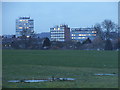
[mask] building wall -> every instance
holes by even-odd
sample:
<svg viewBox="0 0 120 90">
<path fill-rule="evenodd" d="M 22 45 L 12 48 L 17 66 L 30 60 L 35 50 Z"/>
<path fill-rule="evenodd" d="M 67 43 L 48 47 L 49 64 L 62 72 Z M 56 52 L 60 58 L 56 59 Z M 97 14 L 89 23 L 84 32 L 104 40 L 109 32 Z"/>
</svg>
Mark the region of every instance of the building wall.
<svg viewBox="0 0 120 90">
<path fill-rule="evenodd" d="M 87 39 L 88 38 L 90 38 L 92 40 L 96 37 L 97 33 L 96 35 L 97 32 L 93 29 L 95 28 L 72 28 L 71 31 L 71 39 L 77 41 L 83 41 Z"/>
<path fill-rule="evenodd" d="M 52 28 L 50 28 L 50 33 L 51 41 L 69 41 L 70 39 L 70 28 L 66 25 L 59 25 L 61 26 L 56 26 Z"/>
<path fill-rule="evenodd" d="M 16 36 L 21 36 L 21 33 L 20 32 L 24 30 L 25 28 L 25 30 L 29 30 L 31 32 L 35 31 L 34 30 L 34 20 L 32 19 L 29 18 L 31 17 L 20 17 L 20 18 L 16 20 Z M 29 32 L 28 37 L 30 34 Z"/>
</svg>

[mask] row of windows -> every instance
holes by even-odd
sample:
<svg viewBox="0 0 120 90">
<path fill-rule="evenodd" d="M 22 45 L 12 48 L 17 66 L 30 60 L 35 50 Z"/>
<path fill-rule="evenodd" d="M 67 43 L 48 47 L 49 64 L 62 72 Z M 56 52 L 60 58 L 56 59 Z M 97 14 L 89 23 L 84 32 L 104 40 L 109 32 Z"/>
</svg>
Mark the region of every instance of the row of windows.
<svg viewBox="0 0 120 90">
<path fill-rule="evenodd" d="M 51 35 L 64 35 L 64 33 L 51 33 Z"/>
<path fill-rule="evenodd" d="M 72 31 L 77 31 L 86 30 L 86 31 L 90 30 L 94 30 L 94 28 L 71 28 Z"/>
<path fill-rule="evenodd" d="M 57 35 L 55 34 L 50 36 L 58 36 L 62 37 L 63 36 L 64 38 L 64 34 L 60 34 L 62 35 L 58 34 Z"/>
<path fill-rule="evenodd" d="M 34 27 L 32 27 L 18 27 L 18 29 L 30 29 Z"/>
<path fill-rule="evenodd" d="M 53 41 L 66 41 L 63 39 L 55 38 L 57 39 L 50 39 Z"/>
<path fill-rule="evenodd" d="M 24 29 L 16 29 L 16 31 L 22 31 Z M 33 28 L 29 28 L 29 29 L 26 30 L 31 30 L 32 32 Z"/>
<path fill-rule="evenodd" d="M 33 23 L 20 23 L 16 25 L 23 25 L 21 26 L 26 25 L 33 25 Z"/>
<path fill-rule="evenodd" d="M 34 21 L 32 19 L 30 20 L 24 20 L 23 19 L 19 20 L 20 22 L 25 21 Z"/>
<path fill-rule="evenodd" d="M 22 27 L 33 27 L 33 25 L 16 25 L 17 28 Z"/>
<path fill-rule="evenodd" d="M 64 32 L 64 30 L 52 30 L 50 29 L 51 32 Z"/>
<path fill-rule="evenodd" d="M 95 31 L 72 31 L 72 33 L 98 33 Z"/>
<path fill-rule="evenodd" d="M 64 28 L 54 28 L 54 30 L 64 30 Z"/>
<path fill-rule="evenodd" d="M 72 39 L 87 39 L 89 37 L 72 37 Z"/>
<path fill-rule="evenodd" d="M 64 32 L 51 32 L 51 34 L 64 34 Z"/>
<path fill-rule="evenodd" d="M 65 37 L 51 37 L 51 39 L 54 38 L 62 38 L 63 39 Z"/>
<path fill-rule="evenodd" d="M 96 34 L 73 34 L 70 36 L 96 36 Z"/>
</svg>

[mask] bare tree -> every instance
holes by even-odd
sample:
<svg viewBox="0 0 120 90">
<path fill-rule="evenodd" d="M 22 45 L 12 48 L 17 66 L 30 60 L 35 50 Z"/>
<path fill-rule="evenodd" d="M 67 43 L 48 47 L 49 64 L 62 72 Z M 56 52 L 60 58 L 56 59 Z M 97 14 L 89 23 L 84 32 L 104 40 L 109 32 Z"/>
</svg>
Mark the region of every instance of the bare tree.
<svg viewBox="0 0 120 90">
<path fill-rule="evenodd" d="M 102 39 L 104 39 L 104 34 L 102 30 L 101 24 L 98 23 L 94 25 L 94 29 L 96 30 L 97 34 L 98 37 Z"/>
<path fill-rule="evenodd" d="M 106 39 L 110 39 L 110 32 L 114 30 L 115 26 L 115 23 L 110 20 L 104 20 L 102 23 L 103 28 L 106 30 Z"/>
<path fill-rule="evenodd" d="M 51 43 L 48 37 L 46 37 L 43 42 L 43 48 L 48 49 L 50 48 L 51 44 Z"/>
<path fill-rule="evenodd" d="M 111 43 L 110 36 L 110 32 L 115 30 L 115 23 L 110 20 L 104 20 L 102 23 L 103 29 L 105 29 L 106 33 L 105 37 L 106 36 L 105 46 L 105 50 L 112 50 L 113 48 L 112 41 Z"/>
<path fill-rule="evenodd" d="M 117 23 L 116 25 L 115 23 L 115 31 L 118 35 L 119 38 L 120 36 L 120 28 Z"/>
</svg>

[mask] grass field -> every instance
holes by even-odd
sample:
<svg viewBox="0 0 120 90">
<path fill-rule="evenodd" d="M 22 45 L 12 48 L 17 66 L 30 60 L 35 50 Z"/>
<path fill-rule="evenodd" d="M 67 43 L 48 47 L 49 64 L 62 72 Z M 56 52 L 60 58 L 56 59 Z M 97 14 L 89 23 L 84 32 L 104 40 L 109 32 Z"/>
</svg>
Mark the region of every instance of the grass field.
<svg viewBox="0 0 120 90">
<path fill-rule="evenodd" d="M 116 51 L 92 51 L 72 50 L 3 50 L 3 56 L 2 54 L 3 61 L 2 59 L 3 65 L 3 87 L 10 88 L 117 88 L 118 86 L 118 77 L 116 76 L 96 76 L 93 74 L 100 73 L 118 73 L 118 52 Z M 24 79 L 35 79 L 48 78 L 52 78 L 50 77 L 54 75 L 55 77 L 59 77 L 76 78 L 76 80 L 71 82 L 67 81 L 44 82 L 36 83 L 12 83 L 6 81 L 11 80 L 19 79 L 17 80 Z"/>
</svg>

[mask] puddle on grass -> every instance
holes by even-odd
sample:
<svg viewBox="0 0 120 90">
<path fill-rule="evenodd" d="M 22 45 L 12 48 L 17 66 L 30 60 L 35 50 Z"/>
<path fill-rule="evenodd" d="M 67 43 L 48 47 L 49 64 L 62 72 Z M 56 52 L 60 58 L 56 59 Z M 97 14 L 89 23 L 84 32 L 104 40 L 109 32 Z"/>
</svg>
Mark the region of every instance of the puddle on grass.
<svg viewBox="0 0 120 90">
<path fill-rule="evenodd" d="M 29 82 L 27 83 L 32 82 L 42 82 L 51 81 L 49 82 L 54 81 L 74 81 L 76 79 L 72 78 L 49 78 L 45 80 L 39 79 L 41 80 L 10 80 L 7 82 L 17 82 L 15 83 L 20 82 L 27 82 L 25 83 Z"/>
<path fill-rule="evenodd" d="M 100 73 L 102 74 L 95 74 L 93 75 L 102 76 L 116 76 L 118 74 L 104 74 Z"/>
<path fill-rule="evenodd" d="M 50 81 L 48 82 L 57 81 L 73 81 L 77 79 L 74 78 L 50 78 L 46 79 L 42 79 L 28 80 L 10 80 L 7 82 L 17 82 L 15 83 L 20 82 L 24 82 L 28 83 L 33 82 L 43 82 Z M 116 76 L 118 74 L 112 73 L 114 74 L 105 73 L 107 74 L 99 73 L 98 74 L 94 74 L 94 75 L 99 76 Z"/>
<path fill-rule="evenodd" d="M 10 80 L 7 82 L 44 82 L 49 80 Z"/>
</svg>

